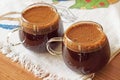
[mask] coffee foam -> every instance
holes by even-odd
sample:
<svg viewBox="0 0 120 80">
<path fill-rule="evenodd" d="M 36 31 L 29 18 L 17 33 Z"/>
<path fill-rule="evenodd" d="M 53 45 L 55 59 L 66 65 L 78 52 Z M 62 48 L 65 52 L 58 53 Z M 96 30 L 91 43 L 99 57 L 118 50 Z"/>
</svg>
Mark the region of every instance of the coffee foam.
<svg viewBox="0 0 120 80">
<path fill-rule="evenodd" d="M 95 51 L 99 49 L 105 45 L 107 41 L 107 38 L 105 34 L 104 34 L 100 25 L 94 22 L 79 22 L 77 23 L 72 25 L 65 33 L 64 38 L 63 40 L 66 47 L 71 50 L 75 52 L 78 52 L 87 53 Z"/>
<path fill-rule="evenodd" d="M 38 6 L 29 8 L 22 13 L 23 18 L 21 19 L 22 21 L 21 20 L 21 25 L 24 31 L 30 34 L 36 34 L 34 35 L 38 34 L 36 35 L 42 35 L 52 32 L 57 29 L 58 29 L 59 25 L 60 16 L 59 15 L 55 10 L 55 9 L 49 6 L 45 5 L 43 6 Z"/>
</svg>

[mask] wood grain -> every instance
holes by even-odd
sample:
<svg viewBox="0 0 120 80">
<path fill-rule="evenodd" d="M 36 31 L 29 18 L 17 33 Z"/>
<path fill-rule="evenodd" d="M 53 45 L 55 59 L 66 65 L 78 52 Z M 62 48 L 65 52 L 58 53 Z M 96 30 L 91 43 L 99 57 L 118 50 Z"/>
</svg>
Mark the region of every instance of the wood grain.
<svg viewBox="0 0 120 80">
<path fill-rule="evenodd" d="M 120 52 L 107 66 L 106 64 L 106 68 L 105 66 L 101 71 L 96 74 L 95 79 L 96 80 L 120 80 Z"/>
<path fill-rule="evenodd" d="M 9 59 L 5 57 L 5 56 L 0 53 L 0 80 L 42 80 L 36 77 L 31 73 L 22 68 L 18 63 L 13 62 Z"/>
<path fill-rule="evenodd" d="M 13 62 L 9 59 L 0 53 L 0 80 L 43 80 L 41 79 L 40 79 L 34 76 L 34 75 L 23 68 L 22 68 L 20 64 Z M 116 59 L 115 57 L 114 60 L 112 60 L 110 64 L 109 64 L 99 72 L 97 73 L 94 79 L 95 80 L 120 80 L 120 53 L 117 57 L 116 55 Z"/>
</svg>

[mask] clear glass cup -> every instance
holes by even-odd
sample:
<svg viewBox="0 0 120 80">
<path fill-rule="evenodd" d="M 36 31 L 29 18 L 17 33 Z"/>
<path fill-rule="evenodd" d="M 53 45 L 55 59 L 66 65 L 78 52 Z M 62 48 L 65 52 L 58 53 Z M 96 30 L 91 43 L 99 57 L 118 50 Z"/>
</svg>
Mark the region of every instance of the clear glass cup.
<svg viewBox="0 0 120 80">
<path fill-rule="evenodd" d="M 20 13 L 19 14 L 22 16 L 19 18 L 15 18 L 7 17 L 3 17 L 7 15 L 9 15 L 7 14 L 6 15 L 2 15 L 4 16 L 0 19 L 7 20 L 14 20 L 19 21 L 19 23 L 20 27 L 12 31 L 10 34 L 14 35 L 16 31 L 19 31 L 19 36 L 21 41 L 19 42 L 13 43 L 10 41 L 10 37 L 12 39 L 13 37 L 13 40 L 15 36 L 8 35 L 8 43 L 12 45 L 13 46 L 15 46 L 19 44 L 22 44 L 27 48 L 33 51 L 39 52 L 43 52 L 46 51 L 46 46 L 45 48 L 46 43 L 50 38 L 62 36 L 63 34 L 63 27 L 61 18 L 58 12 L 57 13 L 57 9 L 52 5 L 47 3 L 36 3 L 31 5 L 30 5 L 26 8 Z M 12 14 L 16 14 L 19 12 L 12 12 L 8 14 L 11 15 Z"/>
<path fill-rule="evenodd" d="M 21 41 L 24 41 L 24 45 L 31 50 L 42 52 L 42 51 L 46 51 L 45 45 L 48 40 L 53 37 L 62 36 L 63 32 L 63 28 L 61 19 L 58 12 L 57 11 L 55 7 L 49 4 L 45 3 L 41 3 L 37 4 L 31 5 L 25 9 L 22 13 L 22 17 L 21 22 L 22 30 L 18 31 L 20 32 L 20 37 Z M 30 9 L 32 13 L 32 8 L 33 9 L 36 9 L 33 13 L 33 17 L 30 13 Z M 29 16 L 33 18 L 30 19 L 32 19 L 31 21 L 27 20 L 30 18 L 27 19 L 27 16 L 28 16 L 31 15 Z M 38 19 L 36 19 L 34 22 L 34 19 L 33 19 L 35 15 L 38 15 L 35 17 L 35 18 L 37 17 Z M 39 16 L 41 18 L 43 19 L 39 19 Z M 36 14 L 42 14 L 40 15 L 39 15 Z M 40 12 L 38 12 L 39 9 Z M 28 14 L 30 15 L 26 15 Z M 39 20 L 41 21 L 38 21 Z M 38 10 L 37 9 L 38 8 Z"/>
<path fill-rule="evenodd" d="M 103 29 L 101 25 L 95 22 L 89 21 L 82 21 L 74 24 L 69 27 L 64 34 L 64 36 L 62 37 L 56 37 L 52 38 L 47 42 L 46 46 L 48 51 L 53 55 L 58 55 L 62 54 L 65 64 L 72 70 L 78 73 L 87 74 L 91 74 L 96 72 L 102 69 L 108 62 L 110 58 L 110 48 L 109 43 L 107 37 L 103 31 Z M 54 42 L 62 42 L 62 53 L 61 51 L 57 51 L 50 47 L 49 45 L 53 43 Z"/>
</svg>

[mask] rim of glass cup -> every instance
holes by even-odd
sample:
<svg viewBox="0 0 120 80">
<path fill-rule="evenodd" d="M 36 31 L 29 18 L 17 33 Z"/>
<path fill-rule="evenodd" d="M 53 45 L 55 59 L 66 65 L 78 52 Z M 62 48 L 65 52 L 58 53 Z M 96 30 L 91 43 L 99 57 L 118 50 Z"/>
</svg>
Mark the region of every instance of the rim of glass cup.
<svg viewBox="0 0 120 80">
<path fill-rule="evenodd" d="M 24 18 L 23 14 L 26 13 L 24 12 L 34 7 L 43 6 L 47 6 L 51 8 L 56 14 L 57 16 L 58 12 L 57 9 L 52 5 L 48 3 L 42 3 L 44 2 L 40 3 L 35 3 L 30 5 L 24 9 L 21 13 L 21 19 L 27 23 L 32 24 L 40 24 L 38 23 L 30 22 Z"/>
<path fill-rule="evenodd" d="M 81 43 L 75 42 L 70 39 L 67 35 L 67 34 L 71 28 L 76 27 L 76 25 L 83 24 L 90 24 L 97 25 L 95 26 L 99 28 L 98 29 L 102 34 L 106 36 L 104 32 L 103 33 L 103 29 L 102 25 L 96 22 L 92 21 L 79 21 L 73 24 L 65 31 L 63 39 L 63 43 L 66 39 L 68 43 L 69 42 L 76 45 L 76 46 L 80 46 L 80 48 L 81 48 Z M 104 45 L 105 44 L 101 44 L 103 48 Z M 81 53 L 82 51 L 81 49 L 80 49 Z M 96 50 L 99 49 L 98 47 Z M 65 43 L 64 44 L 67 46 Z M 83 45 L 84 45 L 84 44 L 83 43 Z M 100 45 L 99 44 L 99 46 L 100 46 Z M 78 50 L 78 52 L 79 52 L 79 51 Z M 83 52 L 84 52 L 85 51 L 83 51 Z"/>
</svg>

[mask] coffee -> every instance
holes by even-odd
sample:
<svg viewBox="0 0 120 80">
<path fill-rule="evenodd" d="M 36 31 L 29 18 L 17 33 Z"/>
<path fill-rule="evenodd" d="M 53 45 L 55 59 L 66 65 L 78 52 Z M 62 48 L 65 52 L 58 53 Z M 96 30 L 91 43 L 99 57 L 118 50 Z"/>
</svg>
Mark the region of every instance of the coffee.
<svg viewBox="0 0 120 80">
<path fill-rule="evenodd" d="M 64 36 L 63 47 L 63 58 L 67 66 L 72 69 L 72 70 L 77 72 L 80 73 L 86 74 L 93 73 L 98 71 L 106 65 L 109 60 L 110 56 L 110 49 L 108 40 L 105 34 L 104 34 L 100 25 L 96 23 L 92 22 L 80 22 L 78 23 L 77 23 L 71 26 L 66 32 Z"/>
<path fill-rule="evenodd" d="M 22 16 L 23 16 L 22 19 L 23 20 L 21 24 L 22 26 L 22 30 L 20 30 L 20 38 L 22 41 L 25 40 L 24 43 L 24 45 L 28 48 L 38 50 L 43 50 L 44 52 L 45 48 L 45 45 L 48 40 L 53 37 L 62 36 L 63 30 L 63 28 L 61 20 L 59 15 L 54 7 L 48 4 L 40 4 L 42 5 L 38 5 L 30 7 L 29 7 L 25 10 L 23 11 Z"/>
</svg>

